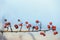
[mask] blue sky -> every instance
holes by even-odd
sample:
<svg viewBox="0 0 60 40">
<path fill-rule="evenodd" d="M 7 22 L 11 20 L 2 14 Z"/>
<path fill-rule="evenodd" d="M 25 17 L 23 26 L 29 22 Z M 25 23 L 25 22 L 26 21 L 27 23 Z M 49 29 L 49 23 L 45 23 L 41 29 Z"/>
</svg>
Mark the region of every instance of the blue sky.
<svg viewBox="0 0 60 40">
<path fill-rule="evenodd" d="M 57 26 L 57 30 L 59 30 L 60 28 L 60 0 L 0 0 L 0 20 L 1 22 L 3 18 L 7 18 L 10 22 L 11 21 L 12 24 L 17 23 L 17 19 L 21 19 L 22 22 L 25 22 L 27 20 L 31 23 L 35 23 L 33 22 L 37 19 L 41 21 L 42 22 L 42 26 L 45 27 L 46 27 L 49 22 L 52 21 L 54 26 L 55 24 Z"/>
</svg>

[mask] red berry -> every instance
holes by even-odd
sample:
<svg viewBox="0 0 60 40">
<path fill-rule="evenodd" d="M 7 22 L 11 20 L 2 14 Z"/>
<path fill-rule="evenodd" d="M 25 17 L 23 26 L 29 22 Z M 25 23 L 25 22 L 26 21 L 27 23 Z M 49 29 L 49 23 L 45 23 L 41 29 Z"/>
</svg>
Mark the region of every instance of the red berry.
<svg viewBox="0 0 60 40">
<path fill-rule="evenodd" d="M 19 23 L 19 26 L 23 26 L 22 22 L 20 25 Z"/>
<path fill-rule="evenodd" d="M 36 20 L 36 23 L 39 23 L 39 20 Z"/>
<path fill-rule="evenodd" d="M 48 29 L 50 29 L 50 25 L 48 25 Z"/>
<path fill-rule="evenodd" d="M 14 26 L 17 30 L 18 26 L 16 23 Z"/>
<path fill-rule="evenodd" d="M 42 33 L 41 31 L 40 35 L 44 34 Z"/>
<path fill-rule="evenodd" d="M 50 25 L 52 25 L 52 22 L 49 22 Z"/>
<path fill-rule="evenodd" d="M 46 36 L 44 33 L 43 36 Z"/>
<path fill-rule="evenodd" d="M 38 30 L 38 26 L 35 26 L 35 29 Z"/>
<path fill-rule="evenodd" d="M 42 31 L 40 34 L 41 35 L 46 36 Z"/>
<path fill-rule="evenodd" d="M 5 26 L 8 26 L 7 22 L 6 24 L 5 22 Z"/>
<path fill-rule="evenodd" d="M 58 32 L 54 32 L 54 35 L 58 34 Z"/>
<path fill-rule="evenodd" d="M 28 24 L 28 21 L 24 22 L 27 24 Z"/>
<path fill-rule="evenodd" d="M 28 26 L 26 26 L 26 28 L 31 28 Z"/>
<path fill-rule="evenodd" d="M 52 29 L 53 31 L 56 30 L 56 26 L 52 26 Z"/>
<path fill-rule="evenodd" d="M 25 27 L 30 28 L 31 26 L 31 24 L 29 24 Z"/>
<path fill-rule="evenodd" d="M 4 24 L 7 26 L 10 25 L 10 22 L 8 22 Z"/>
<path fill-rule="evenodd" d="M 10 25 L 10 22 L 6 23 L 9 25 Z"/>
</svg>

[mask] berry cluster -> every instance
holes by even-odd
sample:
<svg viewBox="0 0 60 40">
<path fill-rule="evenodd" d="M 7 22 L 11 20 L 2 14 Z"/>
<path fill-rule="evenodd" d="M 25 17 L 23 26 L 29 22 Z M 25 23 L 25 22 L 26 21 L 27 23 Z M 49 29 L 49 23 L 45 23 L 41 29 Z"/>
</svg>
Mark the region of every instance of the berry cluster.
<svg viewBox="0 0 60 40">
<path fill-rule="evenodd" d="M 56 26 L 52 25 L 52 22 L 49 22 L 48 29 L 53 31 L 54 33 L 53 34 L 55 35 L 59 33 L 56 31 Z"/>
<path fill-rule="evenodd" d="M 48 22 L 50 23 L 47 25 L 48 30 L 41 30 L 42 26 L 41 27 L 41 22 L 38 20 L 35 21 L 36 25 L 34 25 L 30 24 L 27 20 L 25 23 L 26 27 L 28 30 L 29 33 L 31 30 L 30 29 L 32 28 L 32 32 L 37 31 L 43 31 L 39 33 L 41 34 L 40 35 L 46 36 L 45 32 L 51 30 L 52 30 L 54 35 L 58 34 L 58 32 L 56 30 L 56 26 L 52 25 L 52 22 Z M 22 31 L 22 27 L 25 25 L 19 20 L 21 19 L 18 19 L 18 22 L 21 22 L 19 24 L 15 24 L 14 26 L 17 30 L 20 26 L 20 33 Z M 6 27 L 8 32 L 8 27 L 10 27 L 11 31 L 12 31 L 11 23 L 6 21 L 8 20 L 7 19 L 3 20 L 5 21 L 4 27 L 5 29 Z M 37 26 L 37 24 L 38 24 L 38 25 Z"/>
</svg>

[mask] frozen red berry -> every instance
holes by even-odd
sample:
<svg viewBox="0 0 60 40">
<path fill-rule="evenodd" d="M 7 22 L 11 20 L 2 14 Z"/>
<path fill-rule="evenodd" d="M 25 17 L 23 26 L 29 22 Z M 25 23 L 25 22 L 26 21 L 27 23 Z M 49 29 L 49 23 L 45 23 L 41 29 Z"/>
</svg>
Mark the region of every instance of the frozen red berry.
<svg viewBox="0 0 60 40">
<path fill-rule="evenodd" d="M 50 25 L 47 25 L 47 26 L 50 31 Z"/>
<path fill-rule="evenodd" d="M 36 23 L 39 23 L 39 20 L 36 20 Z"/>
<path fill-rule="evenodd" d="M 29 28 L 33 25 L 29 24 L 25 27 Z"/>
<path fill-rule="evenodd" d="M 20 25 L 19 23 L 19 26 L 23 26 L 22 22 Z"/>
<path fill-rule="evenodd" d="M 26 28 L 31 28 L 28 26 L 26 26 Z"/>
<path fill-rule="evenodd" d="M 46 36 L 45 33 L 41 32 L 40 31 L 40 35 Z"/>
<path fill-rule="evenodd" d="M 58 32 L 54 32 L 54 35 L 58 34 Z"/>
<path fill-rule="evenodd" d="M 53 31 L 56 30 L 56 26 L 52 26 L 52 29 Z"/>
<path fill-rule="evenodd" d="M 28 21 L 24 22 L 27 24 L 28 24 Z"/>
<path fill-rule="evenodd" d="M 4 24 L 7 26 L 10 25 L 10 22 L 8 22 Z"/>
<path fill-rule="evenodd" d="M 52 25 L 52 22 L 49 22 L 50 25 Z"/>
<path fill-rule="evenodd" d="M 38 30 L 38 26 L 35 26 L 35 29 Z"/>
<path fill-rule="evenodd" d="M 16 24 L 13 26 L 17 29 L 18 29 L 18 25 Z"/>
</svg>

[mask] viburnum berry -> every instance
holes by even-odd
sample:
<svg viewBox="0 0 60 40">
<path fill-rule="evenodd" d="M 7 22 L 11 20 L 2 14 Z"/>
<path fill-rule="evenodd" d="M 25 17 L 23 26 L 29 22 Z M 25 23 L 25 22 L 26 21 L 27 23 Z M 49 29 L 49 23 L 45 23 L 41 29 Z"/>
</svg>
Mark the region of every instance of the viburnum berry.
<svg viewBox="0 0 60 40">
<path fill-rule="evenodd" d="M 46 36 L 44 32 L 40 32 L 40 35 Z"/>
<path fill-rule="evenodd" d="M 16 24 L 13 26 L 17 29 L 18 29 L 18 25 Z"/>
<path fill-rule="evenodd" d="M 52 22 L 49 22 L 50 25 L 52 25 Z"/>
<path fill-rule="evenodd" d="M 23 26 L 22 22 L 20 25 L 19 23 L 19 26 Z"/>
<path fill-rule="evenodd" d="M 29 24 L 25 27 L 28 28 L 29 28 L 33 25 Z"/>
<path fill-rule="evenodd" d="M 36 20 L 36 23 L 39 23 L 39 20 Z"/>
<path fill-rule="evenodd" d="M 8 26 L 8 23 L 5 23 L 6 26 Z"/>
<path fill-rule="evenodd" d="M 50 25 L 47 25 L 47 26 L 50 31 L 51 26 L 50 28 Z"/>
<path fill-rule="evenodd" d="M 8 22 L 4 24 L 4 28 L 7 28 L 10 24 L 10 22 Z"/>
<path fill-rule="evenodd" d="M 10 22 L 8 22 L 4 24 L 7 26 L 10 25 Z"/>
<path fill-rule="evenodd" d="M 28 21 L 24 22 L 27 24 L 28 24 Z"/>
<path fill-rule="evenodd" d="M 52 26 L 52 29 L 53 31 L 56 30 L 56 26 Z"/>
<path fill-rule="evenodd" d="M 31 28 L 28 26 L 26 26 L 26 28 Z"/>
<path fill-rule="evenodd" d="M 38 26 L 35 26 L 35 30 L 38 30 Z"/>
<path fill-rule="evenodd" d="M 58 32 L 54 32 L 54 35 L 58 34 Z"/>
</svg>

